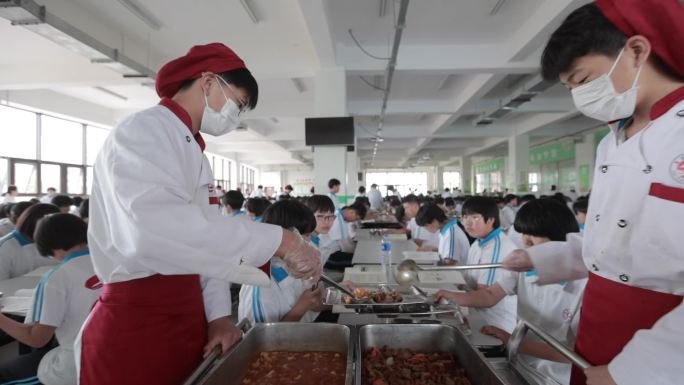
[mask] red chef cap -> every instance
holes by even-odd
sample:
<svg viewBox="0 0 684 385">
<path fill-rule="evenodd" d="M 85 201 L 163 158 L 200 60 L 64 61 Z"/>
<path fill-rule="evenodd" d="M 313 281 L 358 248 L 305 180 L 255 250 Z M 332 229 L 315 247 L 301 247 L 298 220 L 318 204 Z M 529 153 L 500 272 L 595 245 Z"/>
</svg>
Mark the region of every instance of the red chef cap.
<svg viewBox="0 0 684 385">
<path fill-rule="evenodd" d="M 684 77 L 684 5 L 677 0 L 596 0 L 596 4 L 604 15 L 620 30 L 628 36 L 642 35 L 649 39 L 654 53 L 679 75 Z"/>
<path fill-rule="evenodd" d="M 212 72 L 217 74 L 237 69 L 246 68 L 244 62 L 233 50 L 221 43 L 211 43 L 206 45 L 198 45 L 191 48 L 186 55 L 180 57 L 169 62 L 162 67 L 157 74 L 156 81 L 156 88 L 157 94 L 161 97 L 173 97 L 184 81 L 196 79 L 200 77 L 203 72 Z"/>
</svg>

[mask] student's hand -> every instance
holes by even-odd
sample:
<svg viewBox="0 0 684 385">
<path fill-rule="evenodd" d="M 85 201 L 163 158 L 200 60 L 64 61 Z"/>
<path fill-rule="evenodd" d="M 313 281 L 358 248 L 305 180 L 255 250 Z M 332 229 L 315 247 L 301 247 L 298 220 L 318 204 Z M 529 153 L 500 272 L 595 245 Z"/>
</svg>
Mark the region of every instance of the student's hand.
<svg viewBox="0 0 684 385">
<path fill-rule="evenodd" d="M 282 257 L 286 264 L 286 269 L 293 277 L 314 282 L 318 282 L 322 270 L 320 254 L 319 250 L 306 240 L 299 234 L 284 230 L 283 233 L 283 242 L 285 245 L 278 249 L 285 248 Z"/>
<path fill-rule="evenodd" d="M 323 287 L 311 290 L 307 290 L 300 296 L 296 305 L 306 312 L 307 311 L 316 311 L 324 307 L 323 302 Z"/>
<path fill-rule="evenodd" d="M 533 269 L 532 261 L 528 253 L 524 250 L 515 250 L 505 257 L 502 263 L 504 268 L 508 270 L 519 272 L 524 272 Z"/>
<path fill-rule="evenodd" d="M 584 374 L 586 375 L 587 379 L 586 385 L 617 385 L 616 383 L 610 374 L 607 365 L 602 366 L 590 367 L 584 370 Z"/>
<path fill-rule="evenodd" d="M 497 327 L 489 325 L 486 325 L 481 328 L 480 332 L 487 335 L 500 339 L 504 344 L 507 344 L 510 338 L 511 334 Z"/>
<path fill-rule="evenodd" d="M 442 290 L 438 290 L 434 295 L 434 296 L 436 300 L 435 302 L 439 302 L 443 298 L 455 303 L 457 303 L 457 299 L 458 293 L 450 292 L 452 291 Z"/>
<path fill-rule="evenodd" d="M 208 341 L 204 348 L 204 359 L 208 356 L 216 346 L 220 346 L 222 354 L 224 354 L 237 342 L 241 339 L 243 334 L 241 330 L 236 327 L 230 319 L 227 316 L 225 317 L 218 318 L 208 323 Z"/>
</svg>

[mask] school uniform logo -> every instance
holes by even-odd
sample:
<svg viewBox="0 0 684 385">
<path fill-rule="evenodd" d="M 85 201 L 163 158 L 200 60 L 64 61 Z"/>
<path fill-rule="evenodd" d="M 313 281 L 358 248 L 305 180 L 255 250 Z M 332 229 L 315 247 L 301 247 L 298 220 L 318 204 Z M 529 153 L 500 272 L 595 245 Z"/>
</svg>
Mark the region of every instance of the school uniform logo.
<svg viewBox="0 0 684 385">
<path fill-rule="evenodd" d="M 671 162 L 670 167 L 670 175 L 675 181 L 679 183 L 684 184 L 684 154 L 680 154 Z"/>
</svg>

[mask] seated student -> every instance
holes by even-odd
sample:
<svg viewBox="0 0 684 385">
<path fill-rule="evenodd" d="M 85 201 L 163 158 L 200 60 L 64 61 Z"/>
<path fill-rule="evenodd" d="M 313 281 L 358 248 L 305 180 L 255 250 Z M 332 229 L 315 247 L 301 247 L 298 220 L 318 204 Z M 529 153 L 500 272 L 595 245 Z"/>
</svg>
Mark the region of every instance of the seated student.
<svg viewBox="0 0 684 385">
<path fill-rule="evenodd" d="M 455 218 L 449 219 L 446 215 L 443 210 L 433 203 L 429 203 L 420 208 L 416 217 L 416 223 L 427 231 L 439 234 L 439 246 L 437 249 L 441 262 L 446 265 L 461 264 L 465 264 L 468 257 L 468 252 L 470 245 L 465 234 L 460 228 Z M 425 250 L 425 246 L 420 249 Z"/>
<path fill-rule="evenodd" d="M 367 213 L 367 210 L 365 205 L 359 202 L 342 208 L 337 210 L 335 220 L 329 233 L 331 239 L 339 243 L 341 251 L 347 253 L 353 253 L 356 247 L 355 232 L 357 223 L 365 217 Z"/>
<path fill-rule="evenodd" d="M 402 204 L 405 214 L 409 221 L 408 222 L 407 228 L 410 232 L 411 238 L 416 245 L 420 247 L 426 247 L 426 249 L 439 248 L 439 233 L 433 233 L 426 230 L 416 223 L 416 216 L 421 206 L 421 201 L 415 194 L 409 194 L 402 200 Z"/>
<path fill-rule="evenodd" d="M 80 205 L 78 211 L 78 216 L 87 224 L 89 220 L 89 199 L 85 199 Z"/>
<path fill-rule="evenodd" d="M 356 197 L 354 201 L 354 204 L 360 204 L 366 207 L 366 213 L 363 219 L 361 220 L 372 220 L 377 219 L 378 215 L 377 211 L 371 209 L 371 205 L 369 199 L 370 198 L 363 196 L 365 197 Z"/>
<path fill-rule="evenodd" d="M 443 196 L 436 196 L 434 199 L 434 203 L 442 210 L 446 213 L 447 209 L 446 210 L 445 199 Z"/>
<path fill-rule="evenodd" d="M 71 207 L 74 203 L 73 199 L 66 195 L 57 195 L 53 198 L 52 199 L 51 204 L 52 204 L 58 207 L 60 212 L 63 213 L 68 213 L 71 211 Z"/>
<path fill-rule="evenodd" d="M 454 293 L 446 291 L 440 291 L 435 295 L 440 298 L 444 297 L 462 306 L 481 308 L 491 307 L 511 295 L 517 295 L 517 311 L 519 316 L 542 328 L 567 346 L 573 346 L 579 319 L 579 310 L 586 279 L 541 286 L 536 284 L 536 272 L 531 271 L 526 273 L 510 273 L 502 275 L 494 285 L 467 293 Z M 522 207 L 516 217 L 514 227 L 522 234 L 527 247 L 551 241 L 566 241 L 566 234 L 579 232 L 578 225 L 571 211 L 563 204 L 553 199 L 534 200 Z M 558 353 L 543 342 L 524 340 L 518 351 L 524 354 L 521 361 L 522 367 L 541 383 L 556 384 L 569 384 L 570 366 Z M 493 326 L 485 326 L 482 331 L 498 338 L 507 343 L 510 336 L 509 332 Z M 551 381 L 545 381 L 549 376 Z M 551 362 L 546 360 L 560 361 Z"/>
<path fill-rule="evenodd" d="M 58 213 L 59 209 L 55 206 L 51 204 L 35 204 L 24 211 L 17 221 L 16 229 L 4 237 L 0 239 L 0 280 L 13 278 L 21 276 L 41 266 L 54 264 L 54 262 L 40 256 L 33 241 L 33 234 L 37 221 L 46 215 L 51 214 Z"/>
<path fill-rule="evenodd" d="M 224 207 L 224 212 L 226 216 L 235 218 L 240 217 L 245 217 L 246 213 L 242 210 L 245 200 L 244 195 L 239 191 L 231 190 L 226 192 L 221 199 Z"/>
<path fill-rule="evenodd" d="M 579 225 L 579 231 L 583 233 L 584 231 L 589 200 L 585 197 L 580 197 L 573 203 L 572 208 L 576 217 L 577 221 Z"/>
<path fill-rule="evenodd" d="M 70 213 L 74 215 L 79 215 L 78 211 L 80 207 L 80 206 L 84 200 L 82 197 L 78 196 L 74 196 L 72 199 L 72 205 L 69 212 Z"/>
<path fill-rule="evenodd" d="M 38 284 L 25 323 L 15 321 L 0 314 L 0 328 L 20 342 L 35 348 L 42 348 L 55 337 L 59 345 L 49 351 L 41 350 L 18 357 L 0 369 L 0 382 L 17 381 L 12 383 L 23 384 L 67 385 L 77 383 L 76 366 L 74 356 L 74 342 L 82 325 L 100 293 L 100 289 L 89 289 L 98 282 L 94 272 L 87 245 L 87 225 L 79 218 L 70 214 L 57 214 L 40 219 L 35 232 L 35 240 L 40 255 L 52 257 L 60 263 L 44 274 Z"/>
<path fill-rule="evenodd" d="M 14 229 L 14 225 L 10 219 L 10 214 L 11 210 L 15 204 L 13 203 L 6 204 L 0 204 L 0 237 L 10 233 Z"/>
<path fill-rule="evenodd" d="M 450 197 L 446 198 L 445 199 L 445 211 L 447 214 L 447 216 L 452 217 L 456 216 L 455 207 L 455 202 L 454 198 Z"/>
<path fill-rule="evenodd" d="M 248 318 L 252 323 L 261 322 L 300 322 L 312 322 L 324 308 L 322 304 L 324 292 L 323 288 L 312 287 L 312 283 L 291 277 L 284 268 L 284 264 L 280 258 L 274 257 L 269 264 L 271 279 L 270 287 L 261 287 L 250 285 L 242 285 L 240 291 L 238 313 L 239 319 Z M 306 238 L 316 229 L 316 220 L 312 211 L 302 204 L 294 200 L 281 200 L 270 206 L 263 215 L 262 222 L 278 225 L 286 229 L 295 228 Z"/>
<path fill-rule="evenodd" d="M 304 204 L 313 212 L 316 222 L 316 226 L 310 237 L 311 242 L 318 247 L 321 254 L 322 265 L 326 265 L 330 256 L 334 253 L 340 251 L 340 245 L 329 237 L 329 233 L 332 227 L 336 217 L 335 212 L 335 207 L 333 202 L 328 196 L 322 195 L 313 195 L 307 198 Z"/>
<path fill-rule="evenodd" d="M 24 211 L 33 205 L 34 203 L 26 201 L 9 205 L 8 218 L 3 218 L 0 222 L 0 237 L 3 237 L 12 232 L 15 228 L 18 219 Z"/>
<path fill-rule="evenodd" d="M 260 222 L 263 214 L 267 208 L 271 205 L 270 201 L 264 198 L 249 198 L 245 206 L 247 212 L 247 216 L 252 220 L 256 222 Z"/>
<path fill-rule="evenodd" d="M 518 197 L 512 194 L 509 194 L 504 197 L 504 207 L 501 209 L 500 214 L 501 226 L 504 231 L 508 231 L 512 227 L 515 220 L 516 213 L 518 204 Z"/>
<path fill-rule="evenodd" d="M 472 237 L 478 239 L 470 247 L 467 264 L 481 264 L 498 263 L 516 247 L 500 228 L 498 205 L 493 198 L 483 197 L 471 197 L 464 202 L 463 209 L 463 220 L 466 230 Z M 517 317 L 516 296 L 509 296 L 489 307 L 478 310 L 488 324 L 493 325 L 510 333 L 515 328 Z M 487 288 L 493 285 L 499 280 L 508 275 L 513 274 L 503 269 L 481 269 L 477 270 L 468 270 L 463 274 L 470 290 Z M 453 293 L 446 291 L 438 291 L 439 296 L 449 298 L 460 298 L 457 293 Z"/>
</svg>

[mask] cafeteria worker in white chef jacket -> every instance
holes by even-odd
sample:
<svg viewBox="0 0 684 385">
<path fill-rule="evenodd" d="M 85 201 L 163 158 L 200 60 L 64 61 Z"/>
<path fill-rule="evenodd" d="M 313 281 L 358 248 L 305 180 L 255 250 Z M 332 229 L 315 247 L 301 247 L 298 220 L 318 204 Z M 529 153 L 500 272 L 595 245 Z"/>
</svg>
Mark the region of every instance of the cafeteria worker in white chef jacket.
<svg viewBox="0 0 684 385">
<path fill-rule="evenodd" d="M 551 283 L 576 278 L 588 277 L 580 315 L 575 350 L 593 366 L 583 372 L 574 367 L 571 384 L 610 385 L 665 385 L 684 384 L 684 257 L 682 222 L 684 213 L 684 6 L 679 0 L 599 0 L 573 12 L 551 37 L 541 61 L 544 77 L 560 79 L 570 90 L 578 110 L 588 116 L 610 123 L 611 130 L 598 146 L 595 171 L 584 236 L 568 235 L 566 242 L 550 242 L 521 251 L 515 251 L 504 262 L 508 268 L 523 270 L 533 265 L 538 273 L 540 283 Z"/>
<path fill-rule="evenodd" d="M 300 237 L 278 226 L 244 221 L 227 221 L 219 215 L 218 200 L 211 192 L 213 178 L 201 134 L 222 135 L 238 126 L 240 113 L 257 105 L 258 86 L 242 60 L 229 48 L 219 43 L 193 47 L 186 55 L 165 64 L 157 75 L 156 88 L 161 100 L 158 105 L 130 116 L 119 124 L 108 137 L 96 161 L 90 209 L 89 243 L 95 271 L 104 283 L 103 293 L 83 327 L 80 361 L 80 383 L 85 385 L 128 384 L 180 384 L 216 345 L 226 351 L 242 334 L 227 318 L 230 313 L 229 281 L 268 285 L 269 277 L 256 267 L 264 265 L 274 254 L 284 258 L 288 272 L 296 277 L 317 279 L 321 269 L 319 252 Z"/>
</svg>

